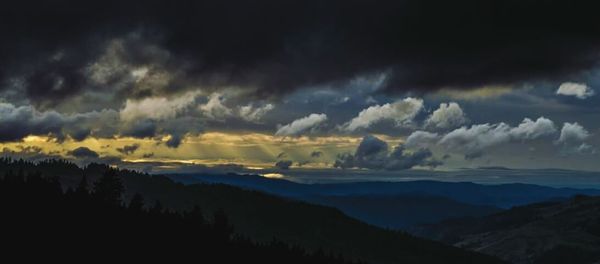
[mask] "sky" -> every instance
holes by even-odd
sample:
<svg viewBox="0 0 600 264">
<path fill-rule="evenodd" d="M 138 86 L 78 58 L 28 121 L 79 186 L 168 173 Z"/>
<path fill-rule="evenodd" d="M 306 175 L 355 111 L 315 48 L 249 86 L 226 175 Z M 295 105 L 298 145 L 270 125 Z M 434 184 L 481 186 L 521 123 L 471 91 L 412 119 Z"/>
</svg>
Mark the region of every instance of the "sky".
<svg viewBox="0 0 600 264">
<path fill-rule="evenodd" d="M 558 168 L 600 172 L 600 25 L 595 20 L 598 4 L 591 1 L 515 1 L 435 0 L 375 1 L 352 0 L 258 1 L 225 0 L 189 1 L 123 1 L 23 0 L 3 3 L 0 12 L 0 148 L 3 156 L 28 159 L 63 158 L 84 165 L 94 161 L 148 172 L 216 170 L 268 170 L 274 173 L 298 170 L 403 173 L 410 170 L 451 171 L 467 168 L 500 167 L 520 169 Z"/>
</svg>

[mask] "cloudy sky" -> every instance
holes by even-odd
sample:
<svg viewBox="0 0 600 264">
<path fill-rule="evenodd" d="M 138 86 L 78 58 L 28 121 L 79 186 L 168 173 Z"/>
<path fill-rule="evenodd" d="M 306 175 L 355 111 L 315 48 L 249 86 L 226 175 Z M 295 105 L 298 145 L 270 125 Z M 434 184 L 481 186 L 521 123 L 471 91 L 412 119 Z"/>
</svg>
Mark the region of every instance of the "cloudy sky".
<svg viewBox="0 0 600 264">
<path fill-rule="evenodd" d="M 67 0 L 39 1 L 23 0 L 4 3 L 0 11 L 0 147 L 2 155 L 36 160 L 55 156 L 83 163 L 95 161 L 152 171 L 195 167 L 272 168 L 276 170 L 314 169 L 382 171 L 429 170 L 452 170 L 477 167 L 554 168 L 600 171 L 600 26 L 595 19 L 598 6 L 590 1 L 478 1 L 472 0 L 450 1 L 419 0 L 389 1 L 336 0 L 272 1 L 209 0 L 205 1 L 77 1 Z"/>
</svg>

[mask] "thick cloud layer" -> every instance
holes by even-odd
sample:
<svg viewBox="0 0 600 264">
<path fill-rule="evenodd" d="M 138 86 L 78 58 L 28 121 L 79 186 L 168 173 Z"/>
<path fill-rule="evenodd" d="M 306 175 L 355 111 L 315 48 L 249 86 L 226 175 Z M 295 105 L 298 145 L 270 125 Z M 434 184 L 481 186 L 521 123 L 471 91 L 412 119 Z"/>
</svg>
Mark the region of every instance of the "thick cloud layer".
<svg viewBox="0 0 600 264">
<path fill-rule="evenodd" d="M 208 86 L 236 86 L 254 88 L 258 95 L 272 97 L 301 87 L 343 81 L 356 76 L 387 72 L 387 77 L 383 89 L 390 92 L 411 90 L 426 91 L 443 87 L 465 88 L 495 84 L 507 84 L 535 79 L 561 78 L 588 69 L 597 63 L 600 46 L 600 29 L 596 20 L 597 1 L 566 1 L 504 0 L 484 1 L 470 0 L 448 1 L 435 0 L 373 1 L 352 0 L 258 1 L 222 0 L 197 1 L 135 0 L 126 1 L 106 0 L 77 1 L 73 0 L 47 1 L 22 0 L 5 3 L 0 12 L 0 30 L 3 34 L 0 46 L 0 78 L 6 88 L 16 79 L 21 80 L 27 96 L 39 105 L 52 104 L 87 89 L 101 90 L 105 86 L 134 82 L 146 70 L 152 78 L 161 80 L 160 92 L 180 89 L 190 83 Z M 126 67 L 96 67 L 96 74 L 90 74 L 90 68 L 103 60 L 106 48 L 114 44 L 114 39 L 125 39 L 116 55 L 127 63 L 116 65 Z M 136 97 L 158 92 L 151 88 L 125 92 Z M 101 82 L 94 81 L 93 76 L 104 76 Z"/>
<path fill-rule="evenodd" d="M 20 140 L 26 136 L 31 134 L 52 135 L 50 134 L 56 135 L 61 134 L 62 126 L 65 122 L 63 116 L 53 111 L 40 113 L 30 106 L 15 107 L 14 105 L 5 103 L 0 103 L 0 142 Z"/>
<path fill-rule="evenodd" d="M 7 103 L 0 103 L 0 142 L 19 141 L 25 137 L 31 135 L 51 136 L 59 140 L 63 140 L 67 136 L 79 141 L 91 135 L 102 137 L 110 137 L 114 136 L 116 132 L 112 126 L 114 125 L 117 117 L 117 113 L 111 110 L 97 111 L 83 113 L 69 114 L 62 114 L 55 111 L 39 111 L 32 106 L 28 105 L 22 106 L 17 106 Z"/>
</svg>

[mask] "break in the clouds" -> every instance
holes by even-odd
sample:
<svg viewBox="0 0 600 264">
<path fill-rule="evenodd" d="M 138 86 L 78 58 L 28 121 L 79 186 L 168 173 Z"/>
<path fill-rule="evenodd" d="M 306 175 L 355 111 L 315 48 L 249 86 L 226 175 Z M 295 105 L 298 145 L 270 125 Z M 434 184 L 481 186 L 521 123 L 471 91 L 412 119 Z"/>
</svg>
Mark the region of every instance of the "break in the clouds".
<svg viewBox="0 0 600 264">
<path fill-rule="evenodd" d="M 423 100 L 409 97 L 392 103 L 387 103 L 387 104 L 371 106 L 363 110 L 354 118 L 342 126 L 342 130 L 352 132 L 361 129 L 365 129 L 381 121 L 393 121 L 396 126 L 400 126 L 405 124 L 409 124 L 413 119 L 423 108 Z"/>
<path fill-rule="evenodd" d="M 587 84 L 581 83 L 565 82 L 567 83 L 562 83 L 556 91 L 556 94 L 560 95 L 569 96 L 573 96 L 579 99 L 585 99 L 594 95 L 595 91 L 590 87 Z"/>
</svg>

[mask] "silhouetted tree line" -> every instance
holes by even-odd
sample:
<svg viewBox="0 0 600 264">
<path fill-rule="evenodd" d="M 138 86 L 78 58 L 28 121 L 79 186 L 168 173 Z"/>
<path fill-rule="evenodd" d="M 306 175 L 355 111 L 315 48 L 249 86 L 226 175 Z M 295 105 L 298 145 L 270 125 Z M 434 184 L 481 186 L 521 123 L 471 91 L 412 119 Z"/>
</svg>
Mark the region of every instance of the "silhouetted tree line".
<svg viewBox="0 0 600 264">
<path fill-rule="evenodd" d="M 50 159 L 33 162 L 21 159 L 0 158 L 0 227 L 0 241 L 9 241 L 10 248 L 0 248 L 0 256 L 6 252 L 23 252 L 19 256 L 70 258 L 75 254 L 84 258 L 77 258 L 78 262 L 119 255 L 134 261 L 146 260 L 154 261 L 161 256 L 168 264 L 174 259 L 186 259 L 201 263 L 226 263 L 245 261 L 263 263 L 347 263 L 337 253 L 353 259 L 365 259 L 373 263 L 461 263 L 504 263 L 496 258 L 447 246 L 441 243 L 413 237 L 400 232 L 385 230 L 363 224 L 333 209 L 318 206 L 220 184 L 203 184 L 183 185 L 161 175 L 153 175 L 125 169 L 112 169 L 105 164 L 92 163 L 81 167 L 67 160 Z M 234 235 L 231 223 L 235 223 L 236 234 L 247 234 L 250 239 Z M 105 261 L 120 262 L 123 257 Z M 193 205 L 200 205 L 204 212 Z M 279 240 L 271 241 L 272 236 Z"/>
<path fill-rule="evenodd" d="M 0 220 L 3 227 L 1 237 L 5 244 L 2 248 L 5 253 L 23 252 L 21 257 L 26 258 L 34 256 L 49 259 L 71 259 L 75 256 L 82 256 L 81 261 L 102 260 L 116 262 L 124 260 L 147 261 L 167 260 L 169 262 L 220 263 L 352 263 L 339 256 L 333 256 L 320 251 L 309 253 L 298 247 L 292 246 L 276 241 L 269 243 L 256 243 L 235 234 L 226 214 L 221 210 L 216 211 L 209 217 L 197 206 L 185 212 L 174 212 L 164 208 L 158 200 L 148 205 L 140 194 L 135 195 L 128 201 L 123 200 L 124 187 L 117 170 L 109 169 L 90 186 L 85 175 L 76 187 L 64 190 L 57 177 L 44 177 L 38 172 L 26 172 L 21 169 L 15 172 L 8 170 L 0 180 Z"/>
</svg>

